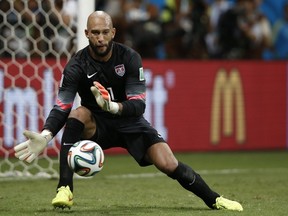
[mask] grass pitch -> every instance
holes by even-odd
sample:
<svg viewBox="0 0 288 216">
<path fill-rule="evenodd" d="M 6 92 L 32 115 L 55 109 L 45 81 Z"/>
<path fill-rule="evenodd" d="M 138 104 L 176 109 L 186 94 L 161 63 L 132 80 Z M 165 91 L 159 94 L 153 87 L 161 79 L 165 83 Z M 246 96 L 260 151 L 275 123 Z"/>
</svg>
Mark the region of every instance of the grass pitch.
<svg viewBox="0 0 288 216">
<path fill-rule="evenodd" d="M 183 216 L 189 215 L 198 216 L 238 215 L 257 216 L 286 216 L 288 212 L 287 204 L 288 196 L 288 151 L 278 151 L 274 152 L 240 152 L 194 153 L 176 154 L 177 158 L 195 169 L 215 191 L 228 198 L 237 200 L 243 205 L 244 211 L 238 212 L 210 210 L 203 202 L 193 194 L 185 190 L 175 181 L 158 172 L 153 166 L 144 168 L 139 167 L 129 155 L 106 155 L 104 169 L 92 178 L 74 180 L 74 204 L 71 210 L 54 210 L 50 203 L 55 194 L 58 180 L 41 179 L 37 180 L 6 180 L 0 179 L 0 216 L 35 215 L 45 216 L 58 215 L 81 215 L 90 216 L 105 215 L 162 216 Z"/>
</svg>

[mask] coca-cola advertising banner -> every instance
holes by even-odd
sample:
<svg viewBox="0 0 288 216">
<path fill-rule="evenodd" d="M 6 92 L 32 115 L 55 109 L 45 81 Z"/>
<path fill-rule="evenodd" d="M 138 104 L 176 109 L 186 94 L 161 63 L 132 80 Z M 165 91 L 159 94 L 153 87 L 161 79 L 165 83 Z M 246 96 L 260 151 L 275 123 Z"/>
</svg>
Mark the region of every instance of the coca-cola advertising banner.
<svg viewBox="0 0 288 216">
<path fill-rule="evenodd" d="M 174 151 L 209 151 L 283 149 L 287 148 L 287 116 L 287 62 L 239 61 L 167 61 L 143 60 L 147 89 L 146 111 L 145 116 L 166 140 Z M 22 134 L 24 129 L 36 131 L 41 130 L 42 126 L 54 103 L 57 90 L 63 68 L 66 63 L 66 59 L 59 62 L 50 59 L 44 65 L 40 59 L 32 59 L 31 62 L 21 61 L 14 64 L 2 60 L 0 67 L 0 144 L 4 149 L 11 150 L 14 145 L 26 139 Z M 55 145 L 51 145 L 51 155 L 58 149 L 62 131 L 54 139 Z M 122 152 L 117 149 L 110 152 Z"/>
</svg>

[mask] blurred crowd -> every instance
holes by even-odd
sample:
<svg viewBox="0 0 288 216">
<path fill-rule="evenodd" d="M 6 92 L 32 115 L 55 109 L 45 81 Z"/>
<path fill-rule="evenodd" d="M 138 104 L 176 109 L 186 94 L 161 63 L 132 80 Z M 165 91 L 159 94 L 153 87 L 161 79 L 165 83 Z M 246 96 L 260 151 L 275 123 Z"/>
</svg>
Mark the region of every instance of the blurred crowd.
<svg viewBox="0 0 288 216">
<path fill-rule="evenodd" d="M 96 0 L 96 10 L 104 10 L 112 16 L 117 32 L 115 40 L 134 48 L 145 58 L 164 59 L 288 59 L 288 1 L 283 0 L 282 13 L 273 24 L 260 9 L 264 0 Z M 15 0 L 13 4 L 8 0 L 0 0 L 0 6 L 1 10 L 0 23 L 5 26 L 0 27 L 1 46 L 14 50 L 19 50 L 19 46 L 28 50 L 31 56 L 36 56 L 46 52 L 48 56 L 60 55 L 64 56 L 76 52 L 77 10 L 77 0 L 31 0 L 25 1 Z M 10 52 L 2 51 L 0 56 L 11 56 Z M 17 36 L 17 40 L 9 36 L 13 32 Z M 8 43 L 1 41 L 8 37 Z M 26 54 L 18 52 L 19 56 Z M 20 24 L 19 17 L 24 24 Z"/>
</svg>

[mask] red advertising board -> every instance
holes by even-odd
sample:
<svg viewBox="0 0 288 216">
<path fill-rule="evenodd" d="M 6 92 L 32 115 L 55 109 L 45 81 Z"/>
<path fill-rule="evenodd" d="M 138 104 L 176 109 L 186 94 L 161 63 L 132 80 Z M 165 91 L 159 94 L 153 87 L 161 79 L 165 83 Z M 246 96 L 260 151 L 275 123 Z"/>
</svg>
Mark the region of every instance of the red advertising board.
<svg viewBox="0 0 288 216">
<path fill-rule="evenodd" d="M 166 139 L 174 151 L 205 151 L 286 149 L 286 136 L 287 88 L 286 84 L 287 74 L 287 62 L 241 61 L 165 61 L 145 60 L 143 64 L 147 83 L 147 107 L 145 116 Z M 61 77 L 61 71 L 66 61 L 56 62 L 52 60 L 43 65 L 40 60 L 34 59 L 30 62 L 19 62 L 15 65 L 10 63 L 6 65 L 4 60 L 0 66 L 0 87 L 1 91 L 0 104 L 0 135 L 3 149 L 10 149 L 23 138 L 22 133 L 23 129 L 40 130 L 54 102 L 57 89 L 57 84 Z M 22 102 L 31 106 L 26 110 L 20 110 Z M 60 135 L 55 139 L 59 145 Z M 21 116 L 21 123 L 19 127 L 19 116 Z M 121 152 L 117 149 L 110 152 Z"/>
<path fill-rule="evenodd" d="M 170 87 L 166 86 L 169 100 L 165 106 L 165 124 L 168 129 L 168 140 L 172 148 L 177 151 L 214 150 L 245 150 L 268 149 L 285 149 L 286 143 L 286 63 L 282 62 L 273 62 L 251 61 L 247 62 L 223 61 L 194 62 L 188 61 L 144 61 L 144 67 L 153 70 L 153 76 L 159 75 L 165 77 L 169 72 L 174 74 L 173 83 Z"/>
</svg>

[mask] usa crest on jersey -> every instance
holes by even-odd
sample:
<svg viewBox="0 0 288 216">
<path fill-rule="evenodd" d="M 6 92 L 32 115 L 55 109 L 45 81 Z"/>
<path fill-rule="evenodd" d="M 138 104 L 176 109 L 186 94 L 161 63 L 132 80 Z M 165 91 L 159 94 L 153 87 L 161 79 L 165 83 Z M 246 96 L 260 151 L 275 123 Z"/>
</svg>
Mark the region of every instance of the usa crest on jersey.
<svg viewBox="0 0 288 216">
<path fill-rule="evenodd" d="M 124 64 L 120 64 L 122 65 L 118 65 L 114 67 L 115 71 L 117 75 L 122 77 L 125 73 L 125 68 Z"/>
</svg>

